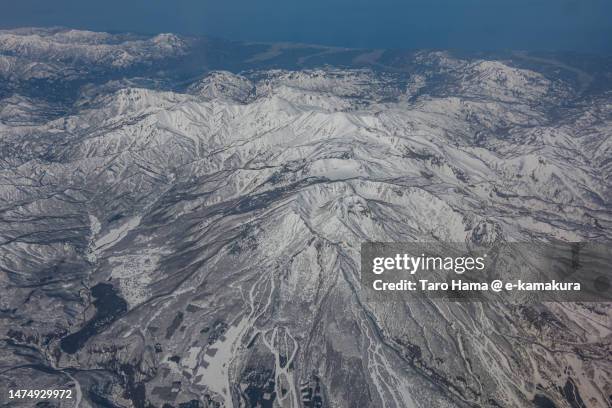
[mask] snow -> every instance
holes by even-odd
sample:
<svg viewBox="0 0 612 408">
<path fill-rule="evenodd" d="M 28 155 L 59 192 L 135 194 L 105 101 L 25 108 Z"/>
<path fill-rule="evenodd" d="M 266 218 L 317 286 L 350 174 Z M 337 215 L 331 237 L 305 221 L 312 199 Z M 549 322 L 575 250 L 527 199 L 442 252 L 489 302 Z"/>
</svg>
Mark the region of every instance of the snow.
<svg viewBox="0 0 612 408">
<path fill-rule="evenodd" d="M 141 216 L 133 216 L 126 220 L 121 225 L 117 227 L 112 229 L 94 241 L 93 247 L 96 253 L 103 251 L 122 240 L 131 230 L 135 228 L 139 225 L 142 218 Z"/>
<path fill-rule="evenodd" d="M 117 282 L 123 298 L 133 307 L 149 299 L 150 293 L 149 284 L 152 283 L 154 273 L 157 269 L 160 257 L 165 251 L 156 248 L 143 250 L 138 254 L 114 256 L 107 258 L 112 269 L 111 276 L 114 282 Z"/>
<path fill-rule="evenodd" d="M 226 407 L 233 407 L 233 403 L 230 395 L 230 382 L 229 378 L 231 361 L 248 324 L 248 319 L 244 318 L 235 325 L 230 326 L 220 341 L 213 344 L 215 356 L 205 355 L 202 362 L 207 366 L 201 364 L 198 369 L 196 376 L 202 375 L 201 384 L 205 385 L 212 391 L 224 397 Z"/>
<path fill-rule="evenodd" d="M 325 370 L 330 346 L 342 364 L 353 358 L 363 362 L 368 389 L 387 406 L 410 406 L 424 390 L 387 344 L 403 334 L 423 350 L 423 364 L 431 364 L 454 380 L 460 374 L 478 392 L 498 391 L 505 403 L 520 406 L 530 392 L 526 377 L 552 388 L 567 365 L 576 371 L 593 369 L 593 384 L 604 383 L 605 370 L 593 359 L 590 367 L 568 353 L 555 359 L 542 353 L 522 323 L 501 306 L 470 306 L 415 302 L 391 309 L 365 306 L 358 289 L 359 246 L 364 241 L 467 241 L 480 232 L 489 243 L 557 238 L 570 241 L 609 240 L 610 106 L 607 96 L 594 96 L 565 109 L 562 124 L 554 122 L 560 100 L 568 95 L 567 85 L 503 60 L 460 59 L 446 52 L 417 52 L 419 74 L 408 77 L 362 69 L 266 70 L 238 74 L 221 71 L 208 73 L 185 90 L 166 91 L 121 81 L 87 90 L 68 113 L 48 119 L 44 100 L 14 95 L 2 100 L 0 134 L 6 148 L 0 193 L 6 222 L 4 268 L 22 277 L 36 261 L 47 266 L 82 256 L 75 243 L 89 245 L 87 271 L 111 279 L 134 312 L 99 335 L 100 343 L 155 332 L 189 304 L 199 306 L 185 332 L 178 330 L 171 339 L 155 338 L 182 357 L 180 364 L 161 360 L 178 379 L 187 371 L 200 383 L 183 383 L 201 394 L 207 387 L 231 406 L 230 387 L 249 350 L 242 342 L 258 333 L 258 347 L 268 348 L 278 383 L 286 384 L 289 391 L 279 405 L 298 405 L 298 383 L 317 370 L 332 399 L 351 384 L 331 384 Z M 56 57 L 79 61 L 81 66 L 124 67 L 182 53 L 187 40 L 174 36 L 139 37 L 60 30 L 0 31 L 0 50 L 18 57 L 0 57 L 0 70 L 18 78 L 59 73 L 64 65 Z M 547 347 L 569 333 L 593 344 L 609 335 L 607 314 L 553 306 L 549 309 L 572 324 L 562 332 L 537 334 Z M 231 323 L 224 337 L 208 347 L 193 339 L 195 323 L 219 317 Z M 52 235 L 58 244 L 23 243 L 16 230 L 33 240 Z M 281 355 L 295 362 L 294 369 L 280 364 Z M 595 395 L 596 387 L 585 383 L 580 387 Z M 258 58 L 283 51 L 281 46 Z M 362 53 L 362 61 L 379 57 Z"/>
</svg>

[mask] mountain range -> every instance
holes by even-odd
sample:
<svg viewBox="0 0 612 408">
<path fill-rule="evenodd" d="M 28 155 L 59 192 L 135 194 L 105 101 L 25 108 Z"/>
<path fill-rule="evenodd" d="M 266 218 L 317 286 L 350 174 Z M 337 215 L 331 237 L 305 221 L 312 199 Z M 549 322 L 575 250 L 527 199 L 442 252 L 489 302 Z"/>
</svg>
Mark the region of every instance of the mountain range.
<svg viewBox="0 0 612 408">
<path fill-rule="evenodd" d="M 366 302 L 360 286 L 360 245 L 364 242 L 464 242 L 491 245 L 502 242 L 588 241 L 609 244 L 612 238 L 612 57 L 530 52 L 478 53 L 438 50 L 359 50 L 300 44 L 240 43 L 211 38 L 90 32 L 56 28 L 26 28 L 0 31 L 0 400 L 4 406 L 32 406 L 30 401 L 7 400 L 8 388 L 73 389 L 74 399 L 39 402 L 38 407 L 572 407 L 606 407 L 612 405 L 611 315 L 610 303 L 471 303 L 418 299 L 402 303 Z"/>
</svg>

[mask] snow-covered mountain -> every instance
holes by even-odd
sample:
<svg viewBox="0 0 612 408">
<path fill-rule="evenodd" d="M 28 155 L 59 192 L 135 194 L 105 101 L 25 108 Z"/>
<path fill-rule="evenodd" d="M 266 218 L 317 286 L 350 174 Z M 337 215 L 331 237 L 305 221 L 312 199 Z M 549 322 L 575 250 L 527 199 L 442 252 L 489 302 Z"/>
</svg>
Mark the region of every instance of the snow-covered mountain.
<svg viewBox="0 0 612 408">
<path fill-rule="evenodd" d="M 72 388 L 81 407 L 455 407 L 606 407 L 612 402 L 611 309 L 606 303 L 551 303 L 514 306 L 494 303 L 455 303 L 420 299 L 403 304 L 366 302 L 359 284 L 359 254 L 361 242 L 447 241 L 451 242 L 612 241 L 612 79 L 609 60 L 593 58 L 581 64 L 564 55 L 461 55 L 434 50 L 411 53 L 337 49 L 302 45 L 235 44 L 167 35 L 147 37 L 56 29 L 25 29 L 0 32 L 0 310 L 2 339 L 0 373 L 3 403 L 7 388 Z M 75 406 L 73 401 L 59 401 L 57 406 Z"/>
<path fill-rule="evenodd" d="M 74 30 L 50 29 L 20 29 L 18 30 L 0 30 L 0 71 L 2 75 L 22 79 L 37 79 L 67 76 L 65 69 L 69 67 L 75 70 L 74 75 L 80 71 L 86 72 L 94 67 L 115 68 L 125 68 L 133 65 L 151 62 L 183 54 L 187 46 L 186 42 L 173 34 L 161 34 L 151 38 L 139 38 L 135 36 L 124 36 Z"/>
</svg>

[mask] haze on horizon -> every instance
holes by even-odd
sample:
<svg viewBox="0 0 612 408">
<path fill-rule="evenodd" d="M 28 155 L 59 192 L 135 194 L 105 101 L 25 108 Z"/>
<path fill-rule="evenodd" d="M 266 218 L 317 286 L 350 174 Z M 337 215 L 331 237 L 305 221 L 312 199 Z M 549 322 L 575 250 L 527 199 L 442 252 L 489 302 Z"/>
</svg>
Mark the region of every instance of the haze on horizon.
<svg viewBox="0 0 612 408">
<path fill-rule="evenodd" d="M 359 48 L 397 48 L 406 49 L 429 48 L 476 50 L 517 49 L 535 51 L 570 51 L 612 54 L 612 0 L 353 0 L 314 0 L 306 1 L 284 0 L 234 0 L 223 2 L 208 0 L 134 0 L 130 1 L 108 0 L 104 2 L 77 0 L 23 0 L 19 2 L 1 0 L 0 28 L 10 28 L 24 26 L 59 26 L 100 31 L 125 31 L 145 33 L 173 32 L 183 34 L 215 36 L 233 40 L 276 42 L 300 42 Z"/>
</svg>

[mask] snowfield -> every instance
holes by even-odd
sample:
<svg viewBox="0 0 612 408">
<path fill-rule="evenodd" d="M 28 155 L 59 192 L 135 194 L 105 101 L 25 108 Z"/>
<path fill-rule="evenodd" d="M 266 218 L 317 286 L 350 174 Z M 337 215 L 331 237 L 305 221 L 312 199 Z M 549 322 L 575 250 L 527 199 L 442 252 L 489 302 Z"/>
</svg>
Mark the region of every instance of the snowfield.
<svg viewBox="0 0 612 408">
<path fill-rule="evenodd" d="M 424 51 L 404 54 L 301 46 L 240 45 L 164 34 L 152 37 L 55 29 L 19 29 L 0 32 L 0 328 L 0 383 L 21 389 L 29 378 L 51 388 L 71 384 L 79 390 L 80 406 L 190 407 L 463 407 L 474 406 L 607 407 L 612 390 L 610 304 L 566 303 L 516 305 L 415 300 L 403 304 L 366 302 L 358 281 L 361 242 L 462 241 L 492 246 L 501 243 L 557 240 L 612 242 L 612 84 L 606 68 L 581 68 L 564 57 L 536 60 L 524 54 L 483 57 Z M 62 338 L 75 333 L 83 339 L 75 352 L 62 348 Z M 109 284 L 113 293 L 93 296 L 99 284 Z"/>
</svg>

